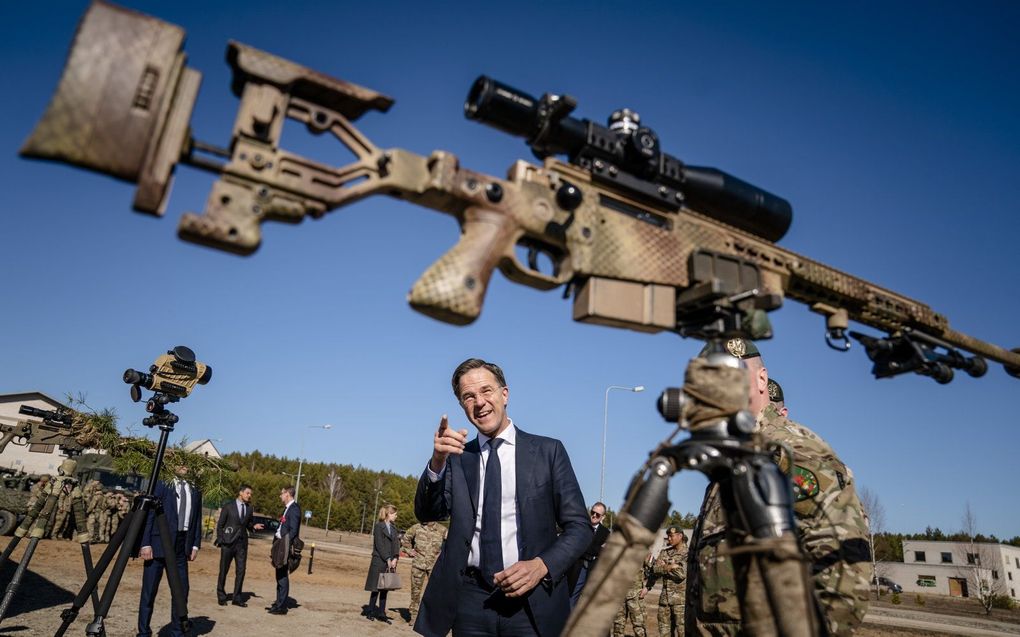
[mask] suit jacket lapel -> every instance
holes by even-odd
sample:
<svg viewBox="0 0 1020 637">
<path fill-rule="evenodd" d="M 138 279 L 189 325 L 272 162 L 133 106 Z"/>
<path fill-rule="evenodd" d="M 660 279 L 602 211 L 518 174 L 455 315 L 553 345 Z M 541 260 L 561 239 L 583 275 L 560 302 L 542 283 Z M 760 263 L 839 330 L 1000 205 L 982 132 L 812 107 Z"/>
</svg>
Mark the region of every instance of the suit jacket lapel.
<svg viewBox="0 0 1020 637">
<path fill-rule="evenodd" d="M 477 437 L 465 444 L 465 450 L 460 459 L 460 464 L 464 474 L 469 494 L 473 512 L 477 515 L 478 506 L 479 480 L 480 449 Z"/>
</svg>

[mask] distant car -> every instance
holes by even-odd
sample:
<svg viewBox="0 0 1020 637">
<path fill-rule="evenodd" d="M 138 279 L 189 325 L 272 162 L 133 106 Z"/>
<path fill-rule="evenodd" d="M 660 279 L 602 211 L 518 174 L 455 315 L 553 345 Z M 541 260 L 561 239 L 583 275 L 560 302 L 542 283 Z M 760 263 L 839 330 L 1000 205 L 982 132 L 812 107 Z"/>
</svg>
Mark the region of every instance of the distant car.
<svg viewBox="0 0 1020 637">
<path fill-rule="evenodd" d="M 902 586 L 885 577 L 878 577 L 878 582 L 879 592 L 900 593 L 904 592 Z"/>
<path fill-rule="evenodd" d="M 280 525 L 280 521 L 278 519 L 262 515 L 252 515 L 252 526 L 261 524 L 265 527 L 260 530 L 249 530 L 249 536 L 258 538 L 262 537 L 267 538 L 272 537 L 276 532 Z"/>
</svg>

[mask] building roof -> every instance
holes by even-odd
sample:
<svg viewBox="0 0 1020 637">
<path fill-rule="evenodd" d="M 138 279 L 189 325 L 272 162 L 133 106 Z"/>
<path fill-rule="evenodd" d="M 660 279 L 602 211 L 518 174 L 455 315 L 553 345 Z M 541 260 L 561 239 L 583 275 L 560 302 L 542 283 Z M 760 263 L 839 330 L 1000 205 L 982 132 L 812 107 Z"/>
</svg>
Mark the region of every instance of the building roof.
<svg viewBox="0 0 1020 637">
<path fill-rule="evenodd" d="M 68 407 L 65 403 L 50 396 L 44 392 L 36 391 L 29 391 L 27 392 L 20 392 L 0 394 L 0 402 L 23 402 L 32 399 L 42 399 L 56 407 Z"/>
</svg>

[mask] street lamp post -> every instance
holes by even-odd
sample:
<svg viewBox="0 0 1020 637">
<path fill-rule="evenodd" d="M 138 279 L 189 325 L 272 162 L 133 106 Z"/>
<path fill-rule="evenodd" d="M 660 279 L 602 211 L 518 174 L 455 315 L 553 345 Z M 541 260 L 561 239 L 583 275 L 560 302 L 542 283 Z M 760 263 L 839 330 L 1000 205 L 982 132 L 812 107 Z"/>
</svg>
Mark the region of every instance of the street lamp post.
<svg viewBox="0 0 1020 637">
<path fill-rule="evenodd" d="M 611 385 L 605 390 L 604 411 L 604 422 L 602 446 L 602 454 L 600 484 L 600 493 L 599 500 L 604 503 L 604 487 L 606 456 L 607 436 L 608 422 L 608 404 L 609 392 L 612 390 L 624 390 L 634 392 L 642 392 L 645 386 L 639 385 L 634 387 Z"/>
<path fill-rule="evenodd" d="M 299 496 L 300 490 L 302 472 L 304 448 L 304 442 L 306 430 L 313 428 L 318 429 L 328 430 L 332 428 L 332 424 L 326 424 L 322 425 L 310 425 L 304 430 L 302 432 L 299 456 L 299 467 L 296 480 L 294 501 L 297 501 Z"/>
</svg>

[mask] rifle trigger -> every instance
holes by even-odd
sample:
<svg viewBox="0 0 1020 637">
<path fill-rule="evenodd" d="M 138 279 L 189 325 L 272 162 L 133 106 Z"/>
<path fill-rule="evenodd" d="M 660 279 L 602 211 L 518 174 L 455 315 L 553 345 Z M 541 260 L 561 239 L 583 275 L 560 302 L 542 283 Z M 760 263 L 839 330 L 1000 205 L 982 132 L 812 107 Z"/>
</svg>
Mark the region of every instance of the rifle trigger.
<svg viewBox="0 0 1020 637">
<path fill-rule="evenodd" d="M 845 332 L 842 328 L 834 328 L 826 331 L 825 338 L 826 344 L 832 349 L 842 352 L 850 351 L 851 343 Z"/>
<path fill-rule="evenodd" d="M 538 260 L 538 255 L 539 251 L 537 245 L 530 245 L 528 248 L 528 264 L 529 268 L 533 271 L 539 271 Z"/>
</svg>

